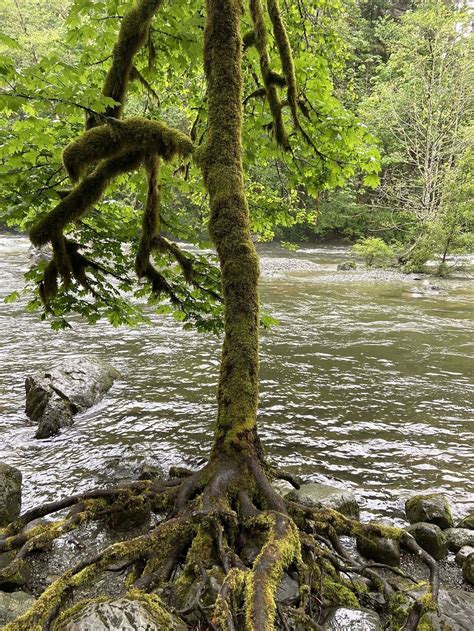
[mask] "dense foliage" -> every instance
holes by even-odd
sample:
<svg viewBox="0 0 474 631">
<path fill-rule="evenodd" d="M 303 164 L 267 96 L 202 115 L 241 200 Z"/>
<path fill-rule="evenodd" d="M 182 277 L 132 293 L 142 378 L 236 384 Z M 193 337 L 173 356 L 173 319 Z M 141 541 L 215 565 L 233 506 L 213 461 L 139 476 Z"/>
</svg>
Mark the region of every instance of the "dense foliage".
<svg viewBox="0 0 474 631">
<path fill-rule="evenodd" d="M 67 11 L 52 4 L 47 10 L 34 2 L 14 0 L 3 9 L 5 33 L 2 38 L 0 105 L 6 118 L 1 130 L 2 183 L 0 189 L 1 223 L 24 230 L 55 205 L 69 184 L 60 160 L 63 148 L 83 129 L 85 115 L 102 114 L 112 101 L 101 94 L 101 86 L 110 62 L 110 54 L 123 14 L 132 3 L 125 1 L 97 2 L 74 0 Z M 278 226 L 292 226 L 313 215 L 315 202 L 321 192 L 338 187 L 357 173 L 365 172 L 364 181 L 368 187 L 378 184 L 379 154 L 366 127 L 338 94 L 338 85 L 343 79 L 349 51 L 344 35 L 350 7 L 344 2 L 320 2 L 288 7 L 284 17 L 295 44 L 296 75 L 301 89 L 298 103 L 310 143 L 294 133 L 290 139 L 291 150 L 276 151 L 272 120 L 259 80 L 259 52 L 251 45 L 244 52 L 244 155 L 253 233 L 257 239 L 272 239 Z M 197 145 L 205 141 L 207 126 L 206 92 L 201 59 L 203 16 L 199 1 L 165 5 L 154 23 L 146 47 L 137 55 L 125 116 L 140 115 L 161 120 L 188 133 Z M 48 309 L 57 326 L 67 326 L 61 314 L 76 310 L 92 322 L 105 315 L 114 324 L 137 321 L 143 317 L 139 302 L 127 300 L 123 296 L 143 297 L 149 293 L 130 273 L 137 248 L 141 210 L 145 202 L 146 180 L 137 173 L 119 177 L 97 208 L 71 226 L 72 232 L 80 230 L 82 242 L 91 243 L 87 255 L 101 265 L 93 270 L 96 299 L 92 302 L 83 287 L 72 293 L 61 291 Z M 170 237 L 206 247 L 207 200 L 198 168 L 191 161 L 177 172 L 175 165 L 164 166 L 161 173 L 161 220 Z M 158 263 L 177 300 L 158 300 L 157 310 L 171 312 L 176 318 L 210 331 L 219 327 L 221 305 L 216 295 L 220 281 L 210 256 L 198 256 L 195 264 L 201 277 L 200 286 L 187 287 L 167 253 L 158 256 Z M 280 73 L 278 52 L 272 48 L 270 63 Z M 29 273 L 30 282 L 37 285 L 42 267 Z M 291 120 L 290 108 L 283 108 L 284 123 Z M 32 309 L 41 307 L 39 295 L 29 304 Z M 244 28 L 251 29 L 250 16 L 244 17 Z M 108 272 L 113 268 L 116 276 L 111 281 Z M 50 32 L 49 47 L 44 41 Z"/>
</svg>

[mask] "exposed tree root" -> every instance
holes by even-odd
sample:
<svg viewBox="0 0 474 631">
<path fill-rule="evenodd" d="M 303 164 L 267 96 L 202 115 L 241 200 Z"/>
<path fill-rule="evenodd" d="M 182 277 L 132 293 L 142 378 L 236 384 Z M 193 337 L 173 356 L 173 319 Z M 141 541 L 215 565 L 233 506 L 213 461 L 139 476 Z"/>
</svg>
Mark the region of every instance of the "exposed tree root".
<svg viewBox="0 0 474 631">
<path fill-rule="evenodd" d="M 172 629 L 177 619 L 194 628 L 234 631 L 258 631 L 302 629 L 319 629 L 323 607 L 371 605 L 368 589 L 383 594 L 386 605 L 378 605 L 380 613 L 390 620 L 392 629 L 425 629 L 428 613 L 435 611 L 438 588 L 437 564 L 405 531 L 395 528 L 364 524 L 347 518 L 332 509 L 316 510 L 282 499 L 269 483 L 264 467 L 257 459 L 249 458 L 242 462 L 215 457 L 199 472 L 173 471 L 173 477 L 165 481 L 142 481 L 69 497 L 29 511 L 9 526 L 0 536 L 0 551 L 15 550 L 17 555 L 0 574 L 0 582 L 9 584 L 33 551 L 48 549 L 54 540 L 87 522 L 110 519 L 140 508 L 161 515 L 162 519 L 145 534 L 111 545 L 77 564 L 48 586 L 28 612 L 5 627 L 5 631 L 57 629 L 81 607 L 80 590 L 96 581 L 112 567 L 129 573 L 123 587 L 126 597 L 141 601 L 163 627 Z M 340 540 L 343 535 L 353 537 L 387 536 L 396 539 L 425 563 L 430 570 L 430 583 L 423 596 L 414 601 L 403 591 L 412 580 L 397 568 L 366 562 L 346 550 Z M 293 602 L 278 602 L 277 590 L 286 571 L 299 585 L 299 594 Z M 34 526 L 33 520 L 58 513 L 62 517 Z"/>
</svg>

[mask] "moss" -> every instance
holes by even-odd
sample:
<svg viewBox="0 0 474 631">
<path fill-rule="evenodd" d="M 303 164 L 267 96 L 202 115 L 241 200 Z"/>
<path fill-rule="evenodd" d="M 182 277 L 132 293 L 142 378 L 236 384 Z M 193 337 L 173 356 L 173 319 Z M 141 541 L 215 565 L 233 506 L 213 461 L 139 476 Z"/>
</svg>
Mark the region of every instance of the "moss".
<svg viewBox="0 0 474 631">
<path fill-rule="evenodd" d="M 273 623 L 276 613 L 275 593 L 282 579 L 284 571 L 294 562 L 301 564 L 299 533 L 293 521 L 282 515 L 274 513 L 262 513 L 255 520 L 256 525 L 266 527 L 268 531 L 268 538 L 254 562 L 253 569 L 246 580 L 245 591 L 245 602 L 246 630 L 251 631 L 265 631 L 273 629 Z"/>
<path fill-rule="evenodd" d="M 75 187 L 67 197 L 60 201 L 54 209 L 34 225 L 30 231 L 30 239 L 35 246 L 45 245 L 61 233 L 68 224 L 84 215 L 90 207 L 100 199 L 109 182 L 120 174 L 134 170 L 142 164 L 144 157 L 140 152 L 133 152 L 122 156 L 101 162 L 92 173 L 87 176 Z"/>
<path fill-rule="evenodd" d="M 357 598 L 353 591 L 343 583 L 342 579 L 338 580 L 325 575 L 322 580 L 322 589 L 320 595 L 324 606 L 340 606 L 357 608 L 360 606 Z"/>
<path fill-rule="evenodd" d="M 51 627 L 51 631 L 57 631 L 70 620 L 76 616 L 79 612 L 87 606 L 91 604 L 97 604 L 105 602 L 109 602 L 110 598 L 106 596 L 99 596 L 99 597 L 81 600 L 65 610 L 59 614 L 59 615 L 53 622 Z"/>
<path fill-rule="evenodd" d="M 220 260 L 225 311 L 224 322 L 225 332 L 218 391 L 218 415 L 213 454 L 231 450 L 254 452 L 257 441 L 256 420 L 258 393 L 258 329 L 259 325 L 258 260 L 249 230 L 249 212 L 243 182 L 241 133 L 242 129 L 242 77 L 241 73 L 242 45 L 240 34 L 241 7 L 239 0 L 207 0 L 208 16 L 205 31 L 204 61 L 208 92 L 208 132 L 206 146 L 199 152 L 198 160 L 203 172 L 204 182 L 210 198 L 210 215 L 209 230 Z M 233 440 L 225 441 L 228 431 L 233 431 Z"/>
<path fill-rule="evenodd" d="M 77 181 L 86 170 L 89 165 L 94 164 L 104 159 L 109 159 L 136 151 L 146 155 L 157 155 L 168 161 L 177 155 L 184 156 L 190 155 L 193 150 L 193 144 L 189 136 L 176 129 L 169 127 L 163 123 L 139 117 L 135 117 L 121 121 L 109 119 L 107 124 L 88 130 L 80 137 L 66 147 L 63 153 L 63 160 L 66 170 L 73 181 Z"/>
<path fill-rule="evenodd" d="M 152 616 L 154 621 L 158 626 L 159 628 L 166 629 L 171 631 L 177 628 L 176 620 L 166 608 L 158 595 L 145 593 L 137 589 L 132 588 L 127 592 L 126 597 L 139 602 L 142 603 Z"/>
</svg>

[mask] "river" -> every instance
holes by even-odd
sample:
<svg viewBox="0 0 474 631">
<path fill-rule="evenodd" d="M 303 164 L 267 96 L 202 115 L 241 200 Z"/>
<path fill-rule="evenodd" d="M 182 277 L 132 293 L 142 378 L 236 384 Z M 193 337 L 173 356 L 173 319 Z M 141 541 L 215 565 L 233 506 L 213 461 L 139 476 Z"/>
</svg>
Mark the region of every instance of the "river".
<svg viewBox="0 0 474 631">
<path fill-rule="evenodd" d="M 474 288 L 466 277 L 432 281 L 381 271 L 336 272 L 336 265 L 347 257 L 346 249 L 338 247 L 305 247 L 295 255 L 272 245 L 261 248 L 262 298 L 267 309 L 280 320 L 280 325 L 262 335 L 260 429 L 268 454 L 284 468 L 313 480 L 353 489 L 361 502 L 363 519 L 383 515 L 401 519 L 404 500 L 415 492 L 438 491 L 447 494 L 458 516 L 474 504 L 472 350 Z M 28 240 L 4 234 L 0 239 L 0 356 L 0 460 L 20 468 L 24 476 L 24 509 L 36 503 L 90 487 L 136 471 L 142 461 L 163 465 L 199 463 L 207 454 L 212 436 L 220 342 L 216 337 L 184 331 L 171 319 L 155 316 L 152 326 L 116 329 L 104 322 L 92 327 L 78 323 L 73 330 L 56 333 L 24 309 L 24 302 L 4 304 L 3 296 L 22 287 L 22 274 L 28 267 Z M 86 352 L 111 361 L 124 375 L 99 405 L 77 417 L 73 426 L 54 439 L 35 441 L 34 428 L 24 414 L 24 380 L 27 373 L 46 367 L 66 356 Z M 440 289 L 431 291 L 427 285 L 434 282 Z"/>
</svg>

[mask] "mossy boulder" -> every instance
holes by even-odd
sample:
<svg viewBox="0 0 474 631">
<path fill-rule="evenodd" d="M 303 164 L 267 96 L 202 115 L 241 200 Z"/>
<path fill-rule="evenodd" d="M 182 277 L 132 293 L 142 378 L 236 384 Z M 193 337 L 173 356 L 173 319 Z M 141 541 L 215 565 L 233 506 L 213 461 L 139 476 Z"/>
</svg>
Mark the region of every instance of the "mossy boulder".
<svg viewBox="0 0 474 631">
<path fill-rule="evenodd" d="M 350 491 L 327 485 L 315 483 L 303 484 L 298 490 L 292 490 L 286 497 L 307 506 L 315 508 L 330 508 L 338 511 L 348 517 L 358 519 L 360 511 L 355 495 Z"/>
<path fill-rule="evenodd" d="M 448 553 L 448 545 L 446 536 L 438 525 L 424 522 L 419 522 L 409 526 L 406 529 L 415 539 L 419 545 L 431 555 L 434 559 L 438 560 L 444 558 Z"/>
<path fill-rule="evenodd" d="M 474 552 L 471 552 L 464 561 L 462 568 L 463 578 L 468 584 L 474 585 Z"/>
<path fill-rule="evenodd" d="M 0 463 L 0 527 L 6 526 L 20 515 L 21 506 L 22 475 L 19 470 L 5 463 Z"/>
<path fill-rule="evenodd" d="M 474 511 L 471 511 L 471 512 L 461 519 L 459 523 L 457 524 L 456 528 L 462 528 L 467 529 L 474 530 Z"/>
<path fill-rule="evenodd" d="M 381 563 L 392 566 L 398 566 L 400 563 L 400 547 L 397 541 L 390 539 L 373 535 L 370 536 L 358 537 L 356 541 L 358 550 L 361 555 L 366 558 Z"/>
<path fill-rule="evenodd" d="M 457 552 L 465 546 L 470 546 L 474 547 L 474 531 L 468 529 L 462 528 L 448 528 L 445 532 L 447 539 L 449 550 L 453 552 Z"/>
<path fill-rule="evenodd" d="M 453 524 L 453 519 L 449 504 L 446 498 L 440 494 L 430 494 L 428 495 L 417 495 L 407 500 L 405 504 L 405 509 L 408 521 L 412 524 L 421 522 L 425 522 L 435 524 L 442 529 L 452 528 Z"/>
<path fill-rule="evenodd" d="M 61 428 L 72 425 L 74 415 L 87 409 L 96 404 L 110 388 L 119 374 L 111 365 L 103 361 L 92 357 L 79 356 L 69 358 L 56 365 L 51 370 L 43 371 L 27 377 L 25 382 L 26 396 L 26 414 L 33 421 L 38 423 L 38 428 L 35 437 L 41 439 L 50 437 L 58 434 Z"/>
<path fill-rule="evenodd" d="M 7 624 L 26 612 L 35 602 L 36 599 L 32 596 L 22 591 L 16 591 L 11 593 L 0 591 L 0 628 Z"/>
<path fill-rule="evenodd" d="M 17 551 L 9 551 L 0 554 L 0 588 L 8 590 L 14 589 L 25 585 L 29 580 L 31 576 L 30 567 L 28 563 L 23 560 L 15 562 L 14 564 L 10 565 L 17 555 Z"/>
</svg>

